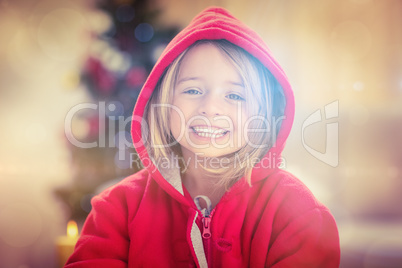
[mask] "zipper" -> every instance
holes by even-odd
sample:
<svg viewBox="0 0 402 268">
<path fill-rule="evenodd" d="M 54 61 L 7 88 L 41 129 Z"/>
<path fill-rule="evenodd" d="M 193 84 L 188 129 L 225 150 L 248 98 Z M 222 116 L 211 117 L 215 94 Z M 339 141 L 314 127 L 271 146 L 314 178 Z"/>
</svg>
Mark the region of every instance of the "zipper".
<svg viewBox="0 0 402 268">
<path fill-rule="evenodd" d="M 208 267 L 212 267 L 212 258 L 211 237 L 212 237 L 211 230 L 211 223 L 213 214 L 215 210 L 216 209 L 212 209 L 210 200 L 207 196 L 199 195 L 194 198 L 194 202 L 196 206 L 201 213 L 200 212 L 202 227 L 202 238 L 204 249 L 206 259 Z M 205 208 L 201 208 L 200 203 L 200 199 L 203 199 L 206 203 L 207 207 Z"/>
<path fill-rule="evenodd" d="M 203 239 L 207 239 L 211 238 L 211 223 L 213 214 L 215 211 L 215 209 L 214 209 L 208 213 L 204 213 L 206 214 L 201 218 L 203 226 L 203 230 L 202 235 Z"/>
<path fill-rule="evenodd" d="M 210 226 L 211 224 L 211 219 L 208 215 L 208 217 L 203 217 L 202 219 L 203 227 L 203 231 L 202 235 L 203 239 L 209 239 L 211 236 Z"/>
<path fill-rule="evenodd" d="M 211 224 L 213 213 L 216 210 L 214 209 L 206 216 L 201 218 L 203 227 L 202 236 L 203 242 L 207 263 L 209 268 L 212 267 L 212 253 L 211 242 L 212 244 L 211 238 L 212 234 L 211 233 Z"/>
</svg>

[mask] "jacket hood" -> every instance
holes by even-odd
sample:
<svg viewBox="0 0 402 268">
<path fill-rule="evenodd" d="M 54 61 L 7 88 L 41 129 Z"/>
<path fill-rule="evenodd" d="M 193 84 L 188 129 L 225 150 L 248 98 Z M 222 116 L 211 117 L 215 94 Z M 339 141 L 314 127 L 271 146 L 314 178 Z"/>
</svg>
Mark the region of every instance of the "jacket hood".
<svg viewBox="0 0 402 268">
<path fill-rule="evenodd" d="M 207 39 L 224 39 L 242 48 L 247 51 L 261 62 L 272 74 L 277 80 L 281 86 L 286 100 L 286 105 L 284 111 L 284 118 L 281 122 L 281 126 L 276 139 L 276 144 L 268 152 L 266 157 L 276 164 L 271 169 L 275 169 L 278 165 L 280 161 L 280 156 L 285 144 L 285 142 L 290 132 L 294 117 L 294 99 L 292 89 L 284 72 L 277 62 L 273 57 L 271 52 L 260 36 L 247 26 L 237 19 L 225 9 L 218 7 L 211 7 L 204 10 L 193 19 L 188 26 L 181 31 L 167 46 L 156 63 L 144 85 L 138 98 L 133 114 L 132 127 L 131 132 L 134 145 L 145 167 L 152 171 L 155 179 L 168 192 L 173 193 L 176 188 L 180 193 L 181 182 L 175 182 L 163 177 L 153 164 L 142 141 L 141 122 L 145 108 L 158 81 L 170 63 L 191 45 L 198 40 Z M 263 166 L 261 162 L 255 165 L 252 174 L 252 183 L 266 177 L 272 170 Z"/>
</svg>

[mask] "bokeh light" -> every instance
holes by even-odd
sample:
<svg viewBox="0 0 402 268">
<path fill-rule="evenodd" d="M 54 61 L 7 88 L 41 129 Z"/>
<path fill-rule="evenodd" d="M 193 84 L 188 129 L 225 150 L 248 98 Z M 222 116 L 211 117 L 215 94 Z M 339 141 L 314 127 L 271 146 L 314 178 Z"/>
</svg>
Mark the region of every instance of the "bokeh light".
<svg viewBox="0 0 402 268">
<path fill-rule="evenodd" d="M 146 23 L 140 23 L 135 29 L 135 36 L 138 41 L 143 42 L 147 42 L 151 40 L 154 34 L 154 32 L 153 28 L 150 24 Z"/>
<path fill-rule="evenodd" d="M 167 44 L 161 44 L 157 45 L 154 49 L 152 55 L 153 61 L 155 64 L 164 50 L 166 48 Z"/>
<path fill-rule="evenodd" d="M 365 87 L 364 83 L 360 81 L 358 81 L 354 83 L 353 86 L 354 90 L 358 91 L 362 91 Z"/>
<path fill-rule="evenodd" d="M 109 14 L 106 14 L 106 13 L 99 10 L 92 12 L 88 14 L 87 19 L 88 22 L 92 31 L 97 34 L 101 34 L 112 30 L 114 26 L 112 20 L 112 19 Z"/>
</svg>

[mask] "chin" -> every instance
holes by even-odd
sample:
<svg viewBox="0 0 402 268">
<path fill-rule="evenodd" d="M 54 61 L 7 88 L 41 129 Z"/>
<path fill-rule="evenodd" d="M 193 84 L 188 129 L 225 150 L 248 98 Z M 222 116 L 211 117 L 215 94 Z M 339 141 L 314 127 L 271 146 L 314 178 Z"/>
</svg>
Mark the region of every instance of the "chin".
<svg viewBox="0 0 402 268">
<path fill-rule="evenodd" d="M 207 157 L 210 158 L 220 158 L 229 157 L 233 155 L 237 150 L 235 151 L 217 150 L 210 150 L 206 151 L 194 151 L 193 153 L 199 158 Z"/>
</svg>

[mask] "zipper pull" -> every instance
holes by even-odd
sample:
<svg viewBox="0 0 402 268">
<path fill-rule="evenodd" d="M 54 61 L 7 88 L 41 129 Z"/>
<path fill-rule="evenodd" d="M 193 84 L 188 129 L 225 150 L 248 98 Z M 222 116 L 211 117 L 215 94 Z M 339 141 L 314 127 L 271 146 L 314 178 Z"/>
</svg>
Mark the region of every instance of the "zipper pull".
<svg viewBox="0 0 402 268">
<path fill-rule="evenodd" d="M 209 239 L 211 237 L 211 233 L 210 228 L 211 218 L 209 217 L 205 217 L 202 219 L 203 225 L 203 230 L 202 237 L 205 239 Z"/>
</svg>

